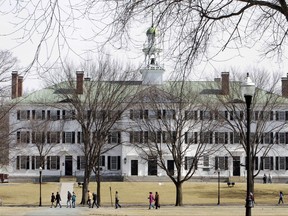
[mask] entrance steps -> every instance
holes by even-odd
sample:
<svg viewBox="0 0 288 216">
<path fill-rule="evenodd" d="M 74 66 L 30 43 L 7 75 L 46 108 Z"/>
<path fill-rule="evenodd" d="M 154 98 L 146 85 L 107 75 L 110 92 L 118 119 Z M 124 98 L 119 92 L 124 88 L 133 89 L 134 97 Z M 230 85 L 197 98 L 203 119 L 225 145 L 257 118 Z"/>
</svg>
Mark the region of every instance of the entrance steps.
<svg viewBox="0 0 288 216">
<path fill-rule="evenodd" d="M 60 176 L 59 182 L 76 182 L 77 180 L 77 178 L 73 176 L 62 176 L 61 178 Z"/>
</svg>

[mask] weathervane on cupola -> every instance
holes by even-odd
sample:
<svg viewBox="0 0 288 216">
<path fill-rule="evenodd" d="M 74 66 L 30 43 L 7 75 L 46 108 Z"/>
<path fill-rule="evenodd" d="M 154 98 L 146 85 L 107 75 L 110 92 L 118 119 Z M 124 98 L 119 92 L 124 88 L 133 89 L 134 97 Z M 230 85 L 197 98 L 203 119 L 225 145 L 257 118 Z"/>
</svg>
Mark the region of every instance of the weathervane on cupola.
<svg viewBox="0 0 288 216">
<path fill-rule="evenodd" d="M 140 71 L 142 74 L 143 84 L 148 85 L 159 85 L 163 83 L 163 74 L 165 71 L 160 65 L 158 61 L 160 60 L 160 54 L 162 50 L 163 49 L 159 48 L 159 44 L 157 40 L 158 33 L 156 27 L 154 27 L 153 20 L 153 13 L 152 16 L 152 24 L 151 26 L 146 32 L 147 39 L 142 50 L 144 52 L 145 56 L 144 66 Z"/>
</svg>

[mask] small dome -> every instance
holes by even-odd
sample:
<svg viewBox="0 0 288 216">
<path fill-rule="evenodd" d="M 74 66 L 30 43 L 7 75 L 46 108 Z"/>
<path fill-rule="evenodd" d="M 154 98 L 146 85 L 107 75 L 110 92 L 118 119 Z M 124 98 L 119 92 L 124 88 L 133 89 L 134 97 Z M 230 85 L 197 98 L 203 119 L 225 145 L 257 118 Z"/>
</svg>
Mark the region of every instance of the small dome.
<svg viewBox="0 0 288 216">
<path fill-rule="evenodd" d="M 154 27 L 152 26 L 146 31 L 146 35 L 151 35 L 149 34 L 156 35 L 157 31 L 158 30 Z"/>
</svg>

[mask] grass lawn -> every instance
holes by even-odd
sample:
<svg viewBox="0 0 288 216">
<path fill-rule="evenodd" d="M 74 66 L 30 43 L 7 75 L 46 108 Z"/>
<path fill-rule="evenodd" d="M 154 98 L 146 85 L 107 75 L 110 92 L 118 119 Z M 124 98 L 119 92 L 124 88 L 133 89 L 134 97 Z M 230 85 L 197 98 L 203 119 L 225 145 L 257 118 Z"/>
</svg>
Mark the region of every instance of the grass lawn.
<svg viewBox="0 0 288 216">
<path fill-rule="evenodd" d="M 114 196 L 116 189 L 119 193 L 120 203 L 124 205 L 147 205 L 148 201 L 148 195 L 149 191 L 156 192 L 157 190 L 160 195 L 160 205 L 175 205 L 175 188 L 173 184 L 169 182 L 160 183 L 156 182 L 103 182 L 101 185 L 101 200 L 103 206 L 111 206 L 110 188 L 111 188 L 112 200 L 114 204 Z M 2 199 L 4 205 L 38 205 L 39 201 L 39 184 L 31 183 L 6 183 L 4 184 L 0 184 L 0 199 Z M 186 182 L 183 186 L 183 201 L 185 205 L 204 204 L 202 205 L 217 204 L 218 190 L 218 183 L 192 182 Z M 275 205 L 278 201 L 278 194 L 280 190 L 285 194 L 288 194 L 288 184 L 255 184 L 255 200 L 257 204 Z M 238 183 L 233 187 L 228 187 L 226 183 L 221 183 L 220 191 L 221 205 L 230 204 L 244 206 L 245 203 L 246 183 Z M 60 191 L 60 183 L 42 183 L 42 205 L 49 205 L 51 192 Z M 78 201 L 81 199 L 81 190 L 76 183 L 74 188 Z M 96 183 L 90 183 L 89 189 L 92 191 L 96 191 Z"/>
</svg>

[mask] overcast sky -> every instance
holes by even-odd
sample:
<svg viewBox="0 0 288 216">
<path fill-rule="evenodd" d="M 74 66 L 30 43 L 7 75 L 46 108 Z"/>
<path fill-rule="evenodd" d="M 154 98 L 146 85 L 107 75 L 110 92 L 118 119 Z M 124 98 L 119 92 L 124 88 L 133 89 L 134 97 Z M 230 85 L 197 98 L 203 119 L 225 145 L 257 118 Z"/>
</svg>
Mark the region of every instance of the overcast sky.
<svg viewBox="0 0 288 216">
<path fill-rule="evenodd" d="M 282 61 L 277 61 L 277 59 L 262 58 L 260 55 L 259 48 L 254 47 L 250 49 L 230 50 L 228 48 L 208 62 L 201 62 L 201 64 L 197 66 L 193 72 L 193 79 L 199 80 L 206 79 L 212 75 L 218 74 L 219 77 L 222 71 L 230 71 L 232 68 L 240 70 L 243 72 L 250 72 L 246 70 L 253 68 L 264 68 L 269 72 L 280 71 L 285 76 L 288 71 L 286 69 L 288 65 L 288 61 L 284 55 Z M 40 37 L 34 34 L 29 40 L 23 41 L 21 32 L 9 34 L 15 30 L 15 26 L 13 24 L 16 19 L 13 15 L 8 15 L 6 16 L 0 16 L 0 28 L 1 48 L 2 50 L 6 49 L 11 51 L 20 61 L 20 66 L 25 67 L 31 63 L 34 57 L 35 53 Z M 106 53 L 110 53 L 114 57 L 123 61 L 127 60 L 133 62 L 137 67 L 144 62 L 144 56 L 141 50 L 146 38 L 145 34 L 146 30 L 150 25 L 148 21 L 140 27 L 135 27 L 133 30 L 134 43 L 130 45 L 129 49 L 121 50 L 116 50 L 111 46 L 106 46 L 105 51 Z M 60 51 L 63 57 L 68 56 L 68 60 L 73 60 L 75 63 L 80 62 L 77 54 L 81 54 L 84 59 L 87 56 L 92 54 L 86 51 L 94 46 L 94 43 L 83 40 L 83 36 L 90 31 L 88 24 L 83 21 L 79 27 L 78 32 L 74 35 L 70 35 L 70 44 L 73 51 L 64 48 Z M 24 90 L 29 90 L 41 87 L 39 75 L 34 72 L 25 78 L 24 85 Z M 48 50 L 51 50 L 52 43 L 46 43 L 41 50 L 40 61 L 46 62 L 45 61 L 47 55 L 52 56 L 52 60 L 55 60 L 59 54 L 56 48 L 51 54 Z M 163 63 L 168 72 L 173 69 L 165 58 Z M 163 46 L 164 52 L 170 48 Z M 213 50 L 208 54 L 213 55 Z"/>
</svg>

